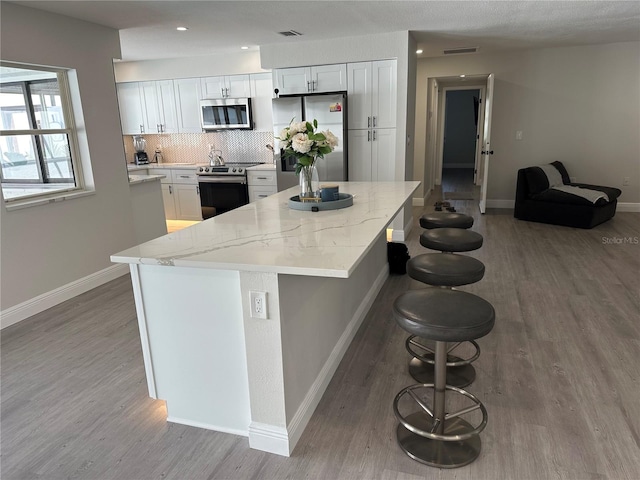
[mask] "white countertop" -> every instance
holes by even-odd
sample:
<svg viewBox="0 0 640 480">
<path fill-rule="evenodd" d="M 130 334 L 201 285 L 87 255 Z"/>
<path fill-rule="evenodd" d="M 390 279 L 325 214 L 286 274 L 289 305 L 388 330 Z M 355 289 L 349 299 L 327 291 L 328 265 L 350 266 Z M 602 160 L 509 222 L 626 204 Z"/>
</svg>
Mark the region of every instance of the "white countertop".
<svg viewBox="0 0 640 480">
<path fill-rule="evenodd" d="M 132 185 L 159 180 L 166 177 L 165 175 L 145 175 L 133 174 L 129 174 L 129 184 Z"/>
<path fill-rule="evenodd" d="M 250 167 L 246 168 L 247 171 L 275 171 L 277 165 L 273 164 L 260 164 Z"/>
<path fill-rule="evenodd" d="M 152 163 L 144 165 L 127 164 L 127 168 L 130 173 L 137 170 L 156 169 L 189 169 L 191 170 L 201 166 L 209 166 L 209 163 L 205 162 L 195 163 Z M 276 164 L 260 164 L 248 168 L 245 170 L 275 170 Z"/>
<path fill-rule="evenodd" d="M 230 270 L 269 272 L 298 275 L 348 278 L 360 261 L 421 182 L 406 182 L 337 182 L 342 193 L 350 193 L 355 197 L 353 206 L 343 209 L 317 212 L 293 210 L 288 207 L 288 199 L 297 194 L 297 186 L 179 231 L 167 235 L 110 256 L 113 262 L 120 263 L 176 266 Z"/>
</svg>

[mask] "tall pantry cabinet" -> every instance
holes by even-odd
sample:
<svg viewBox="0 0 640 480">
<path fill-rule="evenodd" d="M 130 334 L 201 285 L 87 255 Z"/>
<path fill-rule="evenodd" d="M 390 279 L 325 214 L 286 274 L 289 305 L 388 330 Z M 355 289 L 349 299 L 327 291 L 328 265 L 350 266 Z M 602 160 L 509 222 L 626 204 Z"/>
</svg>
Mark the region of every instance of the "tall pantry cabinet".
<svg viewBox="0 0 640 480">
<path fill-rule="evenodd" d="M 347 64 L 348 101 L 349 102 L 348 125 L 349 181 L 393 181 L 395 169 L 397 89 L 397 60 L 378 61 L 351 63 Z"/>
</svg>

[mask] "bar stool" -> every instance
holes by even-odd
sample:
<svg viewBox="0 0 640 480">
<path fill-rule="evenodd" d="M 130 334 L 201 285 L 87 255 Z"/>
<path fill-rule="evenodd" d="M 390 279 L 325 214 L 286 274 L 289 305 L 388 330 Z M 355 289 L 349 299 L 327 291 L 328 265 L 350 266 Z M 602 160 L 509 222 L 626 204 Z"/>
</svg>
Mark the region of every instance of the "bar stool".
<svg viewBox="0 0 640 480">
<path fill-rule="evenodd" d="M 460 252 L 466 252 L 478 249 L 483 245 L 483 237 L 479 233 L 469 230 L 457 228 L 437 228 L 435 229 L 427 230 L 422 233 L 420 237 L 420 244 L 425 247 L 431 249 L 449 253 Z"/>
<path fill-rule="evenodd" d="M 462 213 L 444 212 L 434 212 L 430 213 L 427 213 L 421 216 L 419 220 L 420 226 L 425 229 L 446 228 L 456 228 L 467 229 L 472 227 L 474 222 L 473 217 Z"/>
<path fill-rule="evenodd" d="M 465 390 L 446 384 L 446 371 L 447 342 L 458 342 L 478 339 L 491 331 L 495 322 L 495 311 L 489 302 L 475 295 L 462 291 L 442 289 L 425 289 L 406 292 L 396 299 L 393 306 L 393 315 L 399 326 L 410 334 L 436 341 L 434 383 L 412 385 L 401 390 L 396 396 L 393 403 L 394 414 L 400 423 L 396 432 L 399 445 L 411 458 L 428 465 L 443 468 L 455 468 L 469 464 L 477 458 L 481 449 L 480 432 L 486 427 L 488 416 L 486 409 L 478 398 Z M 466 397 L 471 405 L 450 413 L 446 411 L 446 391 Z M 476 427 L 459 417 L 479 410 L 482 415 L 482 419 Z M 412 412 L 404 415 L 403 411 L 408 410 L 404 397 L 412 398 L 416 404 Z M 433 391 L 431 406 L 419 395 Z"/>
<path fill-rule="evenodd" d="M 450 288 L 466 285 L 477 282 L 483 278 L 485 271 L 485 266 L 480 260 L 464 255 L 454 255 L 439 253 L 428 253 L 415 256 L 407 262 L 407 272 L 411 278 L 429 285 Z M 405 342 L 406 349 L 413 357 L 409 364 L 409 373 L 417 381 L 421 383 L 433 383 L 434 379 L 435 350 L 416 335 L 410 335 Z M 480 347 L 473 339 L 468 342 L 476 350 L 472 355 L 465 359 L 450 353 L 464 342 L 458 342 L 448 345 L 446 366 L 447 370 L 447 384 L 460 388 L 470 385 L 475 379 L 476 375 L 475 368 L 470 364 L 480 357 Z"/>
</svg>

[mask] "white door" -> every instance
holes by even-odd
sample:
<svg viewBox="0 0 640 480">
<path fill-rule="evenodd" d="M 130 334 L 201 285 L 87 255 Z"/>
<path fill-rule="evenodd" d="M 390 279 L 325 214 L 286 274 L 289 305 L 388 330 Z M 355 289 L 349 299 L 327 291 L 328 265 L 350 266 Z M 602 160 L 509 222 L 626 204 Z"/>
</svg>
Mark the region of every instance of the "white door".
<svg viewBox="0 0 640 480">
<path fill-rule="evenodd" d="M 173 80 L 157 81 L 156 85 L 161 114 L 161 122 L 160 133 L 178 133 L 178 126 L 176 100 Z"/>
<path fill-rule="evenodd" d="M 372 62 L 372 128 L 396 128 L 397 86 L 397 64 L 396 60 L 380 61 Z"/>
<path fill-rule="evenodd" d="M 316 66 L 311 68 L 311 78 L 312 84 L 310 89 L 314 92 L 333 92 L 346 90 L 347 80 L 346 64 L 337 64 L 335 65 L 328 65 Z"/>
<path fill-rule="evenodd" d="M 202 211 L 199 193 L 197 185 L 183 184 L 173 184 L 177 218 L 181 220 L 202 220 Z"/>
<path fill-rule="evenodd" d="M 358 63 L 350 63 L 347 65 L 348 75 L 348 106 L 349 110 L 348 117 L 348 129 L 366 129 L 371 127 L 371 95 L 372 83 L 371 62 L 360 62 Z"/>
<path fill-rule="evenodd" d="M 160 103 L 158 100 L 158 93 L 156 89 L 156 82 L 152 81 L 140 82 L 140 89 L 145 117 L 145 133 L 152 134 L 160 133 L 160 127 L 162 123 L 162 118 L 160 108 Z"/>
<path fill-rule="evenodd" d="M 225 97 L 234 98 L 248 98 L 252 96 L 250 86 L 250 75 L 234 75 L 226 77 L 227 82 L 225 88 L 228 88 L 225 92 Z"/>
<path fill-rule="evenodd" d="M 395 163 L 396 133 L 396 129 L 373 129 L 372 134 L 372 181 L 394 181 L 395 175 Z"/>
<path fill-rule="evenodd" d="M 297 67 L 295 68 L 290 68 L 278 69 L 274 71 L 274 87 L 279 88 L 279 94 L 290 94 L 307 93 L 311 92 L 311 87 L 310 68 L 306 67 Z"/>
<path fill-rule="evenodd" d="M 252 102 L 252 114 L 254 125 L 254 129 L 258 131 L 272 132 L 273 128 L 272 111 L 272 100 L 273 96 L 272 77 L 271 73 L 266 72 L 258 74 L 251 74 L 250 78 L 252 94 L 251 96 Z"/>
<path fill-rule="evenodd" d="M 490 139 L 491 129 L 492 103 L 492 99 L 494 87 L 494 75 L 490 74 L 487 79 L 487 85 L 485 101 L 484 116 L 484 123 L 482 149 L 483 160 L 482 165 L 482 182 L 481 186 L 479 207 L 482 214 L 484 214 L 486 209 L 487 186 L 488 178 L 490 156 L 493 152 Z"/>
<path fill-rule="evenodd" d="M 214 77 L 207 77 L 201 78 L 201 84 L 202 94 L 204 99 L 216 99 L 223 98 L 227 87 L 224 76 L 218 76 Z"/>
<path fill-rule="evenodd" d="M 165 213 L 165 218 L 169 220 L 173 220 L 177 219 L 176 211 L 173 191 L 174 193 L 173 184 L 161 184 L 162 194 Z"/>
<path fill-rule="evenodd" d="M 121 83 L 117 84 L 117 94 L 121 120 L 122 132 L 126 135 L 134 135 L 144 133 L 144 123 L 143 110 L 141 100 L 141 95 L 138 82 L 133 82 L 129 83 Z"/>
<path fill-rule="evenodd" d="M 371 130 L 348 130 L 348 157 L 349 181 L 372 181 L 372 155 Z"/>
<path fill-rule="evenodd" d="M 201 86 L 199 78 L 188 78 L 186 79 L 178 79 L 174 81 L 178 129 L 179 133 L 202 133 L 202 129 L 200 119 L 200 108 L 199 104 L 201 97 Z"/>
</svg>

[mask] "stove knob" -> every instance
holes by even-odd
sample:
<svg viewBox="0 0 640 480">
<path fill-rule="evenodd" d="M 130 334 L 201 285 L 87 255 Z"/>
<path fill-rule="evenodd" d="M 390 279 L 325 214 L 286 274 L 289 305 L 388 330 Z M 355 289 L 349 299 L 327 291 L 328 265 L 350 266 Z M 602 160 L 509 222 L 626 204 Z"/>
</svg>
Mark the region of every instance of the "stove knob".
<svg viewBox="0 0 640 480">
<path fill-rule="evenodd" d="M 240 167 L 238 170 L 238 173 L 242 173 L 243 171 L 242 167 L 241 169 Z"/>
<path fill-rule="evenodd" d="M 236 168 L 234 167 L 232 170 L 232 172 L 236 172 Z"/>
<path fill-rule="evenodd" d="M 209 168 L 207 168 L 209 167 L 205 168 L 205 172 L 209 172 Z"/>
<path fill-rule="evenodd" d="M 202 168 L 201 166 L 199 169 L 200 172 L 203 172 L 204 170 L 203 166 Z"/>
</svg>

